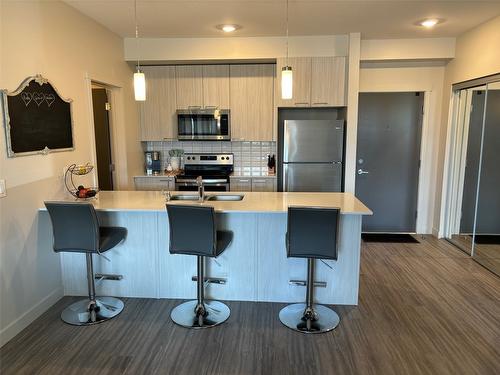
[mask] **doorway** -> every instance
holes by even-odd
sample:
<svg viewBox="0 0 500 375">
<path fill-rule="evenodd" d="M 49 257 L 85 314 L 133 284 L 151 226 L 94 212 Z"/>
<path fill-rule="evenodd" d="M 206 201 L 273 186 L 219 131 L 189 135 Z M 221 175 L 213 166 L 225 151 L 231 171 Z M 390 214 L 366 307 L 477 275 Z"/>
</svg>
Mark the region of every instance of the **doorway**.
<svg viewBox="0 0 500 375">
<path fill-rule="evenodd" d="M 392 92 L 390 93 L 360 93 L 359 100 L 356 171 L 356 196 L 368 206 L 373 212 L 373 216 L 368 216 L 363 219 L 363 232 L 392 233 L 416 233 L 419 173 L 420 167 L 420 152 L 423 114 L 424 92 Z"/>
<path fill-rule="evenodd" d="M 112 158 L 110 123 L 110 113 L 111 108 L 109 100 L 110 94 L 109 90 L 104 87 L 92 84 L 92 98 L 94 125 L 95 152 L 96 150 L 98 185 L 100 190 L 113 190 L 113 176 L 114 166 Z"/>
</svg>

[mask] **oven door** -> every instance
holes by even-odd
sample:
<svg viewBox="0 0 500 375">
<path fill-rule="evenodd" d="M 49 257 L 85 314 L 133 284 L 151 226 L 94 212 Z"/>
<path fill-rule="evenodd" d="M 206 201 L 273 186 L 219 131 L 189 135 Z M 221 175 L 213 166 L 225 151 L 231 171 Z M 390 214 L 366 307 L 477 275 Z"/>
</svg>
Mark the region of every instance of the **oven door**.
<svg viewBox="0 0 500 375">
<path fill-rule="evenodd" d="M 230 129 L 229 110 L 221 110 L 218 117 L 214 117 L 214 110 L 198 110 L 196 111 L 182 110 L 177 111 L 178 127 L 178 139 L 183 140 L 230 140 Z"/>
</svg>

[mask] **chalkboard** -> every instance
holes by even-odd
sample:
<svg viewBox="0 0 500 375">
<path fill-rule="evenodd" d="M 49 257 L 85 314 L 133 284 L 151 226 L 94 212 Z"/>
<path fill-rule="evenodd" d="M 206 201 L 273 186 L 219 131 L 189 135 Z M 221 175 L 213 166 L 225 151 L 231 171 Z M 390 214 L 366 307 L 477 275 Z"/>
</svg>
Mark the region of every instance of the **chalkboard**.
<svg viewBox="0 0 500 375">
<path fill-rule="evenodd" d="M 48 80 L 39 75 L 26 79 L 15 92 L 11 93 L 2 90 L 2 98 L 7 145 L 7 152 L 9 157 L 56 151 L 65 151 L 73 149 L 71 101 L 61 98 L 58 93 Z"/>
</svg>

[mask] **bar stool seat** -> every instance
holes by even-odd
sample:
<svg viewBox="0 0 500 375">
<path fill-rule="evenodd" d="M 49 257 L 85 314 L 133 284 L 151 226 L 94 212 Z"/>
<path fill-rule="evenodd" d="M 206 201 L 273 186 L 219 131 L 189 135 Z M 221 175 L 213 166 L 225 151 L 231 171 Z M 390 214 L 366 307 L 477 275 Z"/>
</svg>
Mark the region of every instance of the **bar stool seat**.
<svg viewBox="0 0 500 375">
<path fill-rule="evenodd" d="M 291 304 L 283 308 L 279 314 L 280 321 L 289 328 L 302 333 L 322 333 L 330 331 L 337 327 L 340 321 L 338 314 L 328 307 L 314 303 L 314 276 L 316 259 L 325 259 L 336 260 L 340 209 L 334 208 L 288 207 L 288 225 L 286 236 L 287 257 L 303 258 L 307 259 L 306 303 Z"/>
<path fill-rule="evenodd" d="M 123 227 L 99 227 L 100 231 L 99 248 L 100 254 L 113 248 L 125 239 L 127 234 L 127 229 Z"/>
<path fill-rule="evenodd" d="M 53 246 L 54 252 L 63 252 L 86 253 L 88 292 L 88 299 L 77 301 L 63 310 L 61 318 L 64 322 L 74 325 L 90 325 L 100 323 L 116 316 L 122 312 L 124 305 L 120 299 L 113 297 L 96 297 L 92 254 L 101 254 L 113 248 L 125 239 L 127 235 L 127 229 L 122 227 L 108 227 L 100 226 L 96 212 L 92 204 L 87 202 L 44 202 L 52 223 L 54 241 Z"/>
<path fill-rule="evenodd" d="M 197 329 L 214 327 L 226 321 L 230 315 L 230 308 L 222 302 L 210 300 L 205 300 L 204 293 L 205 276 L 204 278 L 205 257 L 216 257 L 223 253 L 230 244 L 233 238 L 233 232 L 217 230 L 214 207 L 204 206 L 180 205 L 166 204 L 170 228 L 169 253 L 174 254 L 197 255 L 197 299 L 185 302 L 175 307 L 171 312 L 171 319 L 177 324 L 184 327 Z"/>
</svg>

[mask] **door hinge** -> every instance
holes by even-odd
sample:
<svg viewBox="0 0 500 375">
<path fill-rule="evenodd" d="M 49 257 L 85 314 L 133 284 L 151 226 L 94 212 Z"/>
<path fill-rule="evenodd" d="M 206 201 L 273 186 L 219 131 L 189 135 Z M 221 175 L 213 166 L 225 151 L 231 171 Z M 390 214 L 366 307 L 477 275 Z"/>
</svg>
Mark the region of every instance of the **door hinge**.
<svg viewBox="0 0 500 375">
<path fill-rule="evenodd" d="M 421 113 L 423 116 L 424 112 L 424 105 L 422 105 L 421 109 Z"/>
<path fill-rule="evenodd" d="M 106 102 L 105 105 L 105 109 L 106 111 L 110 111 L 111 110 L 111 106 L 110 103 Z"/>
<path fill-rule="evenodd" d="M 419 160 L 418 163 L 418 167 L 420 170 L 421 166 L 421 160 Z"/>
<path fill-rule="evenodd" d="M 419 217 L 418 216 L 418 211 L 419 210 L 415 211 L 415 218 Z"/>
<path fill-rule="evenodd" d="M 109 165 L 110 172 L 114 172 L 115 171 L 115 167 L 114 163 L 113 163 Z"/>
</svg>

